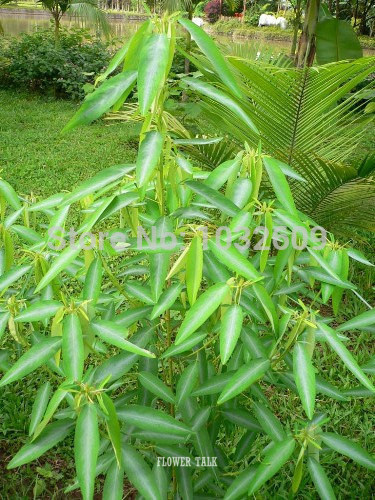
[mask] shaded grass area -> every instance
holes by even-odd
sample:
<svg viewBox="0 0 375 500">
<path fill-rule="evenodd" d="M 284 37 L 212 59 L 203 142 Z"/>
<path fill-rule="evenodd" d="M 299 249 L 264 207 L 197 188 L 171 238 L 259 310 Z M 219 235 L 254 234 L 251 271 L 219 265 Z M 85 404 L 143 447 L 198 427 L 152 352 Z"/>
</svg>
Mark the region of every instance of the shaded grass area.
<svg viewBox="0 0 375 500">
<path fill-rule="evenodd" d="M 81 181 L 90 177 L 103 168 L 117 164 L 134 162 L 138 144 L 136 127 L 121 123 L 99 122 L 90 126 L 80 128 L 63 136 L 60 131 L 78 109 L 78 105 L 68 101 L 47 101 L 41 97 L 0 90 L 0 167 L 3 171 L 1 175 L 20 193 L 29 195 L 31 191 L 38 196 L 47 196 L 62 190 L 70 190 Z"/>
<path fill-rule="evenodd" d="M 65 136 L 60 135 L 61 130 L 78 106 L 65 101 L 47 101 L 39 97 L 0 91 L 0 166 L 3 170 L 1 175 L 13 184 L 20 193 L 30 193 L 31 188 L 36 195 L 47 196 L 64 189 L 68 190 L 101 169 L 119 163 L 126 163 L 135 160 L 137 144 L 137 130 L 125 124 L 99 122 L 89 127 L 81 128 Z M 50 376 L 45 369 L 38 370 L 39 380 L 33 374 L 19 382 L 3 388 L 0 395 L 0 498 L 8 499 L 55 498 L 81 498 L 78 492 L 63 493 L 64 488 L 73 481 L 74 473 L 72 446 L 72 436 L 37 460 L 19 469 L 5 471 L 6 464 L 27 439 L 30 414 L 37 389 Z M 317 401 L 317 411 L 327 412 L 331 420 L 324 428 L 354 439 L 370 451 L 374 452 L 374 398 L 352 398 L 343 404 L 318 394 Z M 338 497 L 344 499 L 354 498 L 371 499 L 375 486 L 373 473 L 332 451 L 322 455 L 322 460 Z M 299 398 L 286 389 L 282 390 L 269 385 L 263 385 L 273 411 L 293 433 L 297 433 L 299 420 L 305 420 Z M 341 361 L 325 346 L 318 346 L 313 362 L 323 377 L 342 390 L 357 386 L 356 380 L 343 366 Z M 290 499 L 290 488 L 293 471 L 291 465 L 262 489 L 263 499 Z M 371 334 L 353 332 L 347 345 L 361 364 L 365 364 L 374 352 L 375 346 Z M 358 284 L 365 297 L 373 303 L 374 295 L 373 288 L 374 274 L 367 271 L 364 266 L 360 266 L 350 278 Z M 364 309 L 351 293 L 346 298 L 339 321 L 358 314 Z M 306 471 L 297 499 L 316 499 L 317 495 Z M 228 438 L 224 428 L 220 435 L 220 445 L 228 452 L 233 450 L 244 431 L 237 428 L 235 440 Z M 259 436 L 249 452 L 250 459 L 255 458 L 260 442 L 265 444 L 269 441 L 263 436 Z M 102 476 L 96 485 L 99 491 L 104 481 Z M 236 473 L 248 464 L 238 463 Z M 127 377 L 122 388 L 126 391 Z M 133 492 L 128 490 L 127 494 L 133 497 Z M 373 140 L 369 135 L 365 142 Z"/>
</svg>

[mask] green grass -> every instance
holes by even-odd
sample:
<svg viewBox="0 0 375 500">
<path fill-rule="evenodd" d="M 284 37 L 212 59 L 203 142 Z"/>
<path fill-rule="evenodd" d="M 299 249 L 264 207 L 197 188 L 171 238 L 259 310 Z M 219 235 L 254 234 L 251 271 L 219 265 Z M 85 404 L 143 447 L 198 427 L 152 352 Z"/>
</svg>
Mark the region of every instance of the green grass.
<svg viewBox="0 0 375 500">
<path fill-rule="evenodd" d="M 28 194 L 32 191 L 36 195 L 45 197 L 61 190 L 71 190 L 73 186 L 104 168 L 117 164 L 134 162 L 138 145 L 136 128 L 126 124 L 101 121 L 90 126 L 80 128 L 62 136 L 61 130 L 79 106 L 69 101 L 47 101 L 41 97 L 0 90 L 0 162 L 1 176 L 11 183 L 19 193 Z"/>
</svg>

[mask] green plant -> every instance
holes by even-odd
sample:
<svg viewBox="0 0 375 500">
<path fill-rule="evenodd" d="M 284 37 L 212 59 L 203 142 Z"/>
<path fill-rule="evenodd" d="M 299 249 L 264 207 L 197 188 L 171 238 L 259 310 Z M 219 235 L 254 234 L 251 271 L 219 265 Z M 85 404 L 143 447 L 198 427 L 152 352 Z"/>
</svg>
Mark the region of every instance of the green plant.
<svg viewBox="0 0 375 500">
<path fill-rule="evenodd" d="M 200 86 L 200 80 L 196 79 L 189 84 L 192 89 L 199 92 L 202 98 L 201 105 L 205 116 L 234 142 L 227 141 L 229 156 L 233 150 L 233 142 L 240 149 L 246 140 L 253 148 L 258 144 L 259 136 L 244 120 L 237 121 L 238 112 L 250 118 L 259 130 L 264 152 L 272 155 L 291 166 L 301 174 L 308 182 L 303 183 L 292 180 L 292 191 L 298 208 L 312 217 L 318 223 L 337 234 L 352 237 L 353 227 L 375 231 L 375 188 L 372 175 L 375 165 L 370 154 L 354 162 L 353 157 L 364 133 L 373 127 L 374 114 L 363 112 L 368 101 L 362 99 L 362 88 L 373 89 L 374 81 L 372 76 L 374 61 L 372 57 L 300 69 L 287 64 L 285 58 L 279 58 L 254 61 L 249 58 L 230 56 L 229 61 L 240 79 L 242 91 L 247 98 L 241 99 L 233 98 L 235 103 L 232 109 L 223 112 L 223 103 L 215 97 L 215 91 L 226 89 L 210 71 L 210 62 L 198 55 L 194 60 L 197 67 L 211 82 L 209 87 Z M 209 162 L 209 154 L 205 156 Z"/>
<path fill-rule="evenodd" d="M 232 91 L 225 93 L 200 80 L 199 85 L 256 133 L 256 127 L 233 98 L 243 94 L 228 64 L 211 39 L 189 20 L 167 15 L 146 22 L 125 47 L 120 49 L 96 83 L 103 82 L 87 99 L 65 128 L 65 132 L 93 121 L 111 109 L 118 109 L 131 92 L 137 90 L 137 103 L 126 107 L 128 119 L 142 123 L 137 163 L 109 166 L 68 193 L 58 193 L 37 202 L 21 199 L 5 180 L 0 181 L 2 237 L 0 290 L 1 298 L 0 333 L 25 352 L 5 372 L 0 382 L 2 388 L 43 367 L 50 376 L 37 390 L 29 425 L 30 439 L 9 462 L 8 469 L 30 463 L 73 433 L 77 478 L 65 493 L 80 488 L 84 499 L 93 499 L 96 475 L 105 474 L 103 498 L 123 498 L 124 474 L 145 499 L 205 496 L 229 499 L 242 498 L 262 490 L 286 463 L 293 463 L 292 493 L 296 493 L 309 473 L 321 498 L 335 498 L 324 468 L 334 451 L 373 471 L 375 460 L 363 447 L 338 433 L 322 431 L 328 418 L 315 410 L 317 392 L 345 405 L 348 395 L 315 372 L 323 352 L 332 351 L 342 360 L 333 373 L 341 373 L 341 362 L 360 383 L 359 394 L 370 397 L 375 390 L 368 376 L 373 362 L 361 368 L 345 344 L 349 339 L 342 332 L 371 327 L 374 323 L 373 308 L 338 326 L 318 311 L 329 298 L 337 311 L 344 293 L 359 292 L 348 278 L 349 258 L 371 265 L 357 250 L 342 246 L 331 237 L 321 250 L 323 229 L 312 230 L 313 222 L 297 210 L 286 177 L 304 180 L 290 167 L 245 144 L 242 151 L 210 172 L 204 165 L 193 167 L 185 148 L 220 142 L 218 137 L 193 137 L 164 106 L 177 82 L 168 78 L 175 48 L 176 19 L 189 32 L 211 64 L 215 75 Z M 301 398 L 298 407 L 291 405 L 291 418 L 280 423 L 267 395 L 287 388 Z M 69 243 L 68 223 L 73 209 L 81 222 L 77 233 L 85 248 Z M 262 188 L 262 176 L 268 178 L 275 195 Z M 108 230 L 116 241 L 99 238 L 100 231 Z M 182 457 L 190 466 L 168 466 Z M 140 224 L 146 229 L 149 237 L 138 238 Z M 191 86 L 194 78 L 183 78 L 182 87 Z M 202 457 L 211 457 L 212 462 L 202 469 Z M 266 245 L 259 243 L 255 234 L 260 234 Z M 110 76 L 121 64 L 122 72 Z"/>
<path fill-rule="evenodd" d="M 97 0 L 38 0 L 44 9 L 50 11 L 54 25 L 54 31 L 55 41 L 57 44 L 60 37 L 61 24 L 61 20 L 64 15 L 69 15 L 87 22 L 96 28 L 100 30 L 107 36 L 110 32 L 110 27 L 105 13 L 99 8 Z M 0 5 L 5 5 L 14 3 L 14 0 L 0 0 Z"/>
<path fill-rule="evenodd" d="M 79 29 L 61 30 L 59 44 L 55 44 L 53 31 L 49 30 L 37 31 L 31 34 L 23 34 L 19 37 L 3 41 L 0 51 L 2 71 L 0 83 L 4 87 L 28 89 L 61 97 L 67 97 L 78 100 L 84 96 L 83 88 L 85 84 L 94 83 L 94 78 L 108 63 L 110 56 L 108 45 L 100 40 L 92 37 L 86 30 Z"/>
</svg>

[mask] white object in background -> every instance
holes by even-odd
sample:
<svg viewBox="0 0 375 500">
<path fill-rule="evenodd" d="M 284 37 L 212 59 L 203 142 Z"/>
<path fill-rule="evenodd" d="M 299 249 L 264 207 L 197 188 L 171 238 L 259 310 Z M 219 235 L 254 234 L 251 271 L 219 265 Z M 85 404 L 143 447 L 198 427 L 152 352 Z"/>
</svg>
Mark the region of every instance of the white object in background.
<svg viewBox="0 0 375 500">
<path fill-rule="evenodd" d="M 198 26 L 200 27 L 204 24 L 204 20 L 202 18 L 198 17 L 194 17 L 193 19 L 192 17 L 192 22 Z"/>
<path fill-rule="evenodd" d="M 277 20 L 275 16 L 274 15 L 262 14 L 260 15 L 258 26 L 276 26 L 277 24 Z"/>
<path fill-rule="evenodd" d="M 277 18 L 277 26 L 278 26 L 283 30 L 285 30 L 286 29 L 288 25 L 288 21 L 284 17 L 281 17 Z"/>
</svg>

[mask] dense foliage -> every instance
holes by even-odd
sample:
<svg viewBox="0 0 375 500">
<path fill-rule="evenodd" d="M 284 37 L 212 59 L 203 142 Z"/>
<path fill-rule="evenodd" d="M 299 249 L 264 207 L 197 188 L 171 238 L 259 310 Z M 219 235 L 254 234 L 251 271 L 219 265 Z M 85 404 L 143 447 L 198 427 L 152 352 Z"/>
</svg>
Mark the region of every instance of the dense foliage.
<svg viewBox="0 0 375 500">
<path fill-rule="evenodd" d="M 37 31 L 31 34 L 23 34 L 19 37 L 8 40 L 2 39 L 0 45 L 0 84 L 5 87 L 27 89 L 46 94 L 75 99 L 81 99 L 84 95 L 83 86 L 87 83 L 94 83 L 95 75 L 101 72 L 108 63 L 110 56 L 108 45 L 99 39 L 93 38 L 88 31 L 79 29 L 61 30 L 59 44 L 55 42 L 54 32 L 50 30 Z"/>
<path fill-rule="evenodd" d="M 353 442 L 331 426 L 316 394 L 345 406 L 350 396 L 372 397 L 375 389 L 370 379 L 374 360 L 361 367 L 347 346 L 347 332 L 373 328 L 375 315 L 348 276 L 352 260 L 371 265 L 359 251 L 335 239 L 297 208 L 288 182 L 306 182 L 300 172 L 263 151 L 260 139 L 255 146 L 243 140 L 222 163 L 219 149 L 228 140 L 209 133 L 195 138 L 165 106 L 171 94 L 189 90 L 191 96 L 203 96 L 221 106 L 222 116 L 233 114 L 239 127 L 262 139 L 261 124 L 240 76 L 203 31 L 188 20 L 175 15 L 146 21 L 126 46 L 119 50 L 96 81 L 98 86 L 64 128 L 65 133 L 96 120 L 106 112 L 120 109 L 132 91 L 138 100 L 123 107 L 121 118 L 141 124 L 137 161 L 108 167 L 67 193 L 57 193 L 43 201 L 22 197 L 4 180 L 0 181 L 2 236 L 0 290 L 1 295 L 0 331 L 15 348 L 1 351 L 1 366 L 6 368 L 0 387 L 12 384 L 43 367 L 49 379 L 39 386 L 30 418 L 29 440 L 8 463 L 8 469 L 22 466 L 38 458 L 74 433 L 76 477 L 65 493 L 80 488 L 84 500 L 94 498 L 96 476 L 105 474 L 103 498 L 122 499 L 125 477 L 144 498 L 243 498 L 262 492 L 269 498 L 277 497 L 272 478 L 282 469 L 291 471 L 289 488 L 294 495 L 312 481 L 321 499 L 336 498 L 326 467 L 337 453 L 373 472 L 375 460 L 364 447 L 366 435 Z M 200 71 L 178 80 L 169 78 L 177 43 L 177 22 L 192 35 L 201 55 L 190 56 Z M 325 302 L 337 312 L 346 294 L 357 294 L 367 308 L 340 325 L 325 314 Z M 270 399 L 271 393 L 281 393 L 289 405 L 289 417 L 280 422 Z M 353 386 L 348 392 L 336 385 L 337 376 L 345 369 L 351 372 Z M 339 359 L 324 372 L 321 361 L 327 351 Z M 185 466 L 170 464 L 183 456 Z M 211 463 L 202 465 L 202 457 L 211 457 Z M 67 229 L 78 222 L 75 235 Z M 332 91 L 342 83 L 331 81 Z"/>
</svg>

